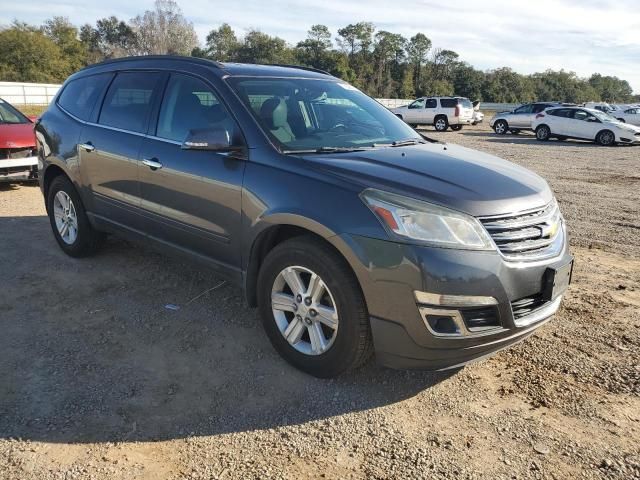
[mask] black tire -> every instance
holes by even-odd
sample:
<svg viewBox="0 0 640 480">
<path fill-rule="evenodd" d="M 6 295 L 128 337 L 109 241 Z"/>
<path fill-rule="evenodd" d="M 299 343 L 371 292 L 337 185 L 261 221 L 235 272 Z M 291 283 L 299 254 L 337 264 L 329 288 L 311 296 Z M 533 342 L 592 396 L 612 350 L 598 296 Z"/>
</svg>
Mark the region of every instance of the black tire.
<svg viewBox="0 0 640 480">
<path fill-rule="evenodd" d="M 567 137 L 565 136 L 556 136 L 557 140 L 562 141 L 566 141 L 567 139 Z"/>
<path fill-rule="evenodd" d="M 48 189 L 47 202 L 47 209 L 52 230 L 55 238 L 62 250 L 68 255 L 74 257 L 84 257 L 94 254 L 101 247 L 105 234 L 94 229 L 89 221 L 84 207 L 79 195 L 71 181 L 65 175 L 60 175 L 53 179 Z M 72 243 L 67 243 L 63 238 L 57 228 L 54 210 L 54 199 L 59 192 L 64 192 L 71 200 L 76 215 L 77 227 L 77 235 L 75 239 Z"/>
<path fill-rule="evenodd" d="M 604 146 L 613 146 L 615 143 L 615 136 L 613 132 L 609 130 L 603 130 L 598 133 L 596 137 L 596 141 L 599 145 Z"/>
<path fill-rule="evenodd" d="M 448 119 L 445 115 L 440 115 L 435 117 L 434 122 L 434 127 L 436 131 L 440 132 L 444 132 L 449 128 L 449 124 Z"/>
<path fill-rule="evenodd" d="M 540 141 L 545 141 L 549 140 L 551 136 L 551 132 L 549 127 L 546 125 L 541 125 L 535 130 L 536 135 L 536 139 Z"/>
<path fill-rule="evenodd" d="M 266 257 L 259 271 L 257 287 L 258 291 L 258 307 L 265 330 L 273 346 L 283 358 L 295 367 L 311 375 L 322 378 L 330 378 L 362 365 L 370 358 L 373 352 L 373 346 L 368 314 L 365 301 L 356 277 L 345 260 L 336 253 L 330 246 L 311 236 L 301 236 L 286 241 L 276 246 Z M 300 352 L 285 339 L 276 322 L 271 301 L 272 289 L 280 272 L 291 266 L 303 267 L 317 274 L 331 291 L 339 317 L 339 322 L 332 345 L 324 353 L 313 355 Z M 294 313 L 287 318 L 292 321 Z"/>
<path fill-rule="evenodd" d="M 510 133 L 516 135 L 517 135 L 521 133 L 521 130 L 519 129 L 510 129 Z"/>
<path fill-rule="evenodd" d="M 463 127 L 463 125 L 452 125 L 450 128 L 454 131 L 461 131 Z"/>
<path fill-rule="evenodd" d="M 626 123 L 625 119 L 621 118 L 616 119 L 622 123 Z"/>
<path fill-rule="evenodd" d="M 493 128 L 495 133 L 501 135 L 503 135 L 507 133 L 509 129 L 508 124 L 505 120 L 499 120 L 494 123 L 494 124 Z"/>
</svg>

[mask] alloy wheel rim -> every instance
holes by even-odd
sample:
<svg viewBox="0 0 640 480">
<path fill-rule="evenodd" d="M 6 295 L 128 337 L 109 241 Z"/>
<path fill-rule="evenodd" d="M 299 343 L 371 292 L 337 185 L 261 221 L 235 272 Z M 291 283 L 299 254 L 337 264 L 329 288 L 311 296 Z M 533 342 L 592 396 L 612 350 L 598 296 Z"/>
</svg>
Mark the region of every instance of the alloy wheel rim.
<svg viewBox="0 0 640 480">
<path fill-rule="evenodd" d="M 445 126 L 445 124 L 444 120 L 441 119 L 436 122 L 436 128 L 439 130 L 443 130 Z"/>
<path fill-rule="evenodd" d="M 504 124 L 501 122 L 500 122 L 496 124 L 495 129 L 496 133 L 501 134 L 503 134 L 505 131 L 506 130 Z"/>
<path fill-rule="evenodd" d="M 288 343 L 299 352 L 311 356 L 321 355 L 330 349 L 334 342 L 337 334 L 339 323 L 338 311 L 332 293 L 319 275 L 307 268 L 299 266 L 289 266 L 281 271 L 275 278 L 272 289 L 271 298 L 273 315 L 278 329 Z"/>
<path fill-rule="evenodd" d="M 76 209 L 71 199 L 67 193 L 63 191 L 58 191 L 54 197 L 53 206 L 54 219 L 58 233 L 63 241 L 68 245 L 72 245 L 76 241 L 78 233 L 78 223 Z"/>
<path fill-rule="evenodd" d="M 548 136 L 547 131 L 547 129 L 543 127 L 544 128 L 540 128 L 537 133 L 538 138 L 543 139 L 544 139 Z"/>
<path fill-rule="evenodd" d="M 608 145 L 612 143 L 613 139 L 613 135 L 611 133 L 605 132 L 607 133 L 602 134 L 601 140 L 604 145 Z"/>
</svg>

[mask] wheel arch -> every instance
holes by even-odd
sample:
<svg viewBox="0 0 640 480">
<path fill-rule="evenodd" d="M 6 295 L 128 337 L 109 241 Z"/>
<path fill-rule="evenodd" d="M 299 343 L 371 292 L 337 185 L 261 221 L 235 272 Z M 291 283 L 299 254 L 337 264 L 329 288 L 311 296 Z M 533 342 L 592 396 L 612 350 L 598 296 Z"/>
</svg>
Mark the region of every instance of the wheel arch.
<svg viewBox="0 0 640 480">
<path fill-rule="evenodd" d="M 309 236 L 329 246 L 345 263 L 353 273 L 361 289 L 362 287 L 359 277 L 348 259 L 349 254 L 347 245 L 335 233 L 325 226 L 311 220 L 301 218 L 296 220 L 295 217 L 288 217 L 286 221 L 279 223 L 271 223 L 263 228 L 254 236 L 248 251 L 247 261 L 244 271 L 244 289 L 247 302 L 251 307 L 257 306 L 257 280 L 261 265 L 269 252 L 277 245 L 292 238 L 303 236 Z"/>
<path fill-rule="evenodd" d="M 46 169 L 42 181 L 43 193 L 45 201 L 46 208 L 48 208 L 47 201 L 48 196 L 49 188 L 51 184 L 55 178 L 62 175 L 65 176 L 76 186 L 71 177 L 63 168 L 56 164 L 50 164 Z"/>
</svg>

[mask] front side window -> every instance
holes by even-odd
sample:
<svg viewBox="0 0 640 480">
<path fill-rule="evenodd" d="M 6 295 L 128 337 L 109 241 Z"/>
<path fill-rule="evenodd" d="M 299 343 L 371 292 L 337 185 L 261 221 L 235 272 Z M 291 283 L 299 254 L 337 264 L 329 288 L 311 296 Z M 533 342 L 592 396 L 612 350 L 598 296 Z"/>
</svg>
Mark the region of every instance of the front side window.
<svg viewBox="0 0 640 480">
<path fill-rule="evenodd" d="M 519 114 L 529 114 L 534 112 L 534 106 L 530 104 L 526 105 L 524 105 L 518 108 L 514 111 L 514 113 Z"/>
<path fill-rule="evenodd" d="M 107 84 L 111 79 L 113 75 L 110 73 L 91 75 L 70 81 L 65 87 L 58 99 L 58 103 L 63 109 L 82 120 L 90 120 L 91 114 L 96 102 L 102 93 Z"/>
<path fill-rule="evenodd" d="M 408 108 L 411 109 L 419 109 L 424 107 L 425 105 L 425 100 L 424 98 L 420 98 L 411 103 Z"/>
<path fill-rule="evenodd" d="M 102 125 L 110 126 L 141 133 L 146 132 L 147 122 L 153 99 L 157 95 L 161 77 L 160 73 L 150 72 L 122 72 L 117 75 L 110 86 L 105 96 L 98 122 Z"/>
<path fill-rule="evenodd" d="M 423 141 L 422 137 L 382 105 L 348 84 L 331 80 L 318 79 L 239 77 L 226 79 L 249 109 L 263 130 L 284 150 L 317 150 L 329 148 L 340 148 L 345 149 L 371 147 L 377 144 L 388 144 L 401 141 Z"/>
<path fill-rule="evenodd" d="M 27 117 L 20 112 L 13 106 L 0 99 L 0 124 L 21 124 L 30 123 Z"/>
<path fill-rule="evenodd" d="M 586 121 L 590 116 L 586 111 L 580 110 L 575 110 L 574 113 L 573 118 L 577 120 L 579 120 Z"/>
<path fill-rule="evenodd" d="M 200 80 L 187 75 L 173 74 L 170 79 L 164 96 L 159 116 L 156 134 L 159 137 L 179 142 L 183 142 L 191 130 L 198 129 L 220 129 L 226 131 L 229 140 L 235 137 L 236 124 L 216 95 L 210 87 Z"/>
</svg>

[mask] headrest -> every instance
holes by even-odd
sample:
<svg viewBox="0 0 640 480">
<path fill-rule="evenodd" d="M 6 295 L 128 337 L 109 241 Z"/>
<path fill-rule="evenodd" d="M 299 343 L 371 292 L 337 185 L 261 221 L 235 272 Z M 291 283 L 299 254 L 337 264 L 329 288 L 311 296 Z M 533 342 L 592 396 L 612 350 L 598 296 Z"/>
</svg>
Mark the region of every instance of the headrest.
<svg viewBox="0 0 640 480">
<path fill-rule="evenodd" d="M 274 97 L 265 101 L 261 107 L 260 114 L 262 119 L 268 124 L 270 129 L 274 130 L 288 125 L 287 119 L 288 113 L 288 109 L 285 101 L 280 98 Z"/>
</svg>

